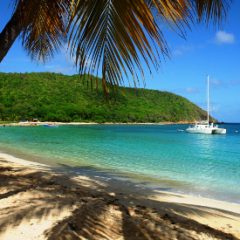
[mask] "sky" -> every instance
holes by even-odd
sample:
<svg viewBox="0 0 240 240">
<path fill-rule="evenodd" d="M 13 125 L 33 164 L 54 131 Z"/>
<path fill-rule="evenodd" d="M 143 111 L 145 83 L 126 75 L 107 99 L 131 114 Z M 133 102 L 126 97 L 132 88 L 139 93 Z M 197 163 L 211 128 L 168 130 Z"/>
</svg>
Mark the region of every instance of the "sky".
<svg viewBox="0 0 240 240">
<path fill-rule="evenodd" d="M 171 54 L 171 58 L 163 61 L 158 71 L 153 71 L 151 76 L 146 68 L 146 88 L 172 92 L 185 97 L 206 110 L 206 77 L 210 74 L 210 95 L 211 115 L 220 121 L 229 122 L 240 122 L 240 22 L 240 0 L 234 0 L 227 17 L 226 21 L 218 27 L 210 25 L 208 26 L 201 24 L 196 25 L 187 30 L 185 39 L 180 36 L 166 26 L 162 26 Z M 63 49 L 50 61 L 44 64 L 40 63 L 32 62 L 23 49 L 20 40 L 17 40 L 5 58 L 0 65 L 0 72 L 58 72 L 71 75 L 77 73 L 77 69 L 69 58 L 65 49 Z M 0 24 L 0 32 L 9 19 L 11 12 L 9 6 L 9 1 L 0 1 L 0 9 L 1 13 Z"/>
</svg>

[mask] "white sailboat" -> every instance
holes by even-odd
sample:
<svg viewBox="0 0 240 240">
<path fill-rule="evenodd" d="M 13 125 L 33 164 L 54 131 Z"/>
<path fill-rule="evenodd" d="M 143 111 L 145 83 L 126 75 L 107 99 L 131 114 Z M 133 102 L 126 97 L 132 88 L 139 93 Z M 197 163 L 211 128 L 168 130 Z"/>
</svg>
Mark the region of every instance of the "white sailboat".
<svg viewBox="0 0 240 240">
<path fill-rule="evenodd" d="M 224 128 L 219 128 L 218 125 L 214 125 L 213 123 L 210 123 L 210 117 L 209 119 L 210 113 L 209 115 L 210 109 L 210 103 L 209 98 L 210 93 L 209 88 L 210 88 L 209 84 L 210 84 L 209 76 L 208 75 L 207 82 L 207 121 L 204 121 L 200 122 L 188 127 L 186 130 L 188 133 L 192 133 L 209 134 L 226 134 L 226 129 Z"/>
</svg>

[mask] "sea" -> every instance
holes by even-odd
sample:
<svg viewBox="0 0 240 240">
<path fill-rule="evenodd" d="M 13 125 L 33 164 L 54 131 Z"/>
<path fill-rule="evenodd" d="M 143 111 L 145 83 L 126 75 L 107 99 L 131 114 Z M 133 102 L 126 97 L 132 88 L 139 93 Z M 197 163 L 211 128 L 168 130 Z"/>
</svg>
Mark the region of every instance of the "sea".
<svg viewBox="0 0 240 240">
<path fill-rule="evenodd" d="M 221 125 L 227 129 L 227 135 L 214 135 L 192 134 L 184 132 L 188 125 L 110 125 L 88 125 L 49 127 L 40 126 L 34 127 L 0 127 L 0 152 L 6 153 L 29 160 L 42 162 L 57 167 L 67 168 L 80 174 L 82 169 L 100 173 L 117 178 L 130 180 L 157 190 L 187 194 L 240 203 L 240 124 L 227 124 Z"/>
</svg>

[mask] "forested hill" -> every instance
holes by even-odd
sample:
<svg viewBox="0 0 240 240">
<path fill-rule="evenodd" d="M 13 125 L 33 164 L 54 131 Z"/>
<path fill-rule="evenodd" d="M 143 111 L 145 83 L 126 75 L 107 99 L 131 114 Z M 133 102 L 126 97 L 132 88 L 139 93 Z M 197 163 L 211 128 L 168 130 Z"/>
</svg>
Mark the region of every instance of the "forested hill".
<svg viewBox="0 0 240 240">
<path fill-rule="evenodd" d="M 0 73 L 0 120 L 9 121 L 29 120 L 36 118 L 42 121 L 65 121 L 63 122 L 76 121 L 113 122 L 160 122 L 169 121 L 173 122 L 184 121 L 191 121 L 205 119 L 206 113 L 200 108 L 183 97 L 167 92 L 153 90 L 125 88 L 120 88 L 114 96 L 110 96 L 108 102 L 101 91 L 101 80 L 93 77 L 91 81 L 85 76 L 80 77 L 79 75 L 69 76 L 51 73 L 12 74 L 4 73 Z"/>
</svg>

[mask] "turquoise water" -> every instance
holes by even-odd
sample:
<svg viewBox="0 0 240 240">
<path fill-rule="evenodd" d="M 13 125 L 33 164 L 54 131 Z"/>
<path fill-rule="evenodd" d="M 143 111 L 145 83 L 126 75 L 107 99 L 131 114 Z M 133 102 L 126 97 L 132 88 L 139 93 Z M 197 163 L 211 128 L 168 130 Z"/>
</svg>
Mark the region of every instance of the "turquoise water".
<svg viewBox="0 0 240 240">
<path fill-rule="evenodd" d="M 215 135 L 197 135 L 179 131 L 187 126 L 179 125 L 107 125 L 61 126 L 57 128 L 35 127 L 0 127 L 0 149 L 6 152 L 24 155 L 28 159 L 40 158 L 51 164 L 63 163 L 75 166 L 88 166 L 107 169 L 111 171 L 122 173 L 142 181 L 150 181 L 155 188 L 176 192 L 187 193 L 236 202 L 240 202 L 240 125 L 233 125 L 229 124 L 224 126 L 229 130 L 227 136 Z"/>
</svg>

